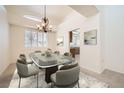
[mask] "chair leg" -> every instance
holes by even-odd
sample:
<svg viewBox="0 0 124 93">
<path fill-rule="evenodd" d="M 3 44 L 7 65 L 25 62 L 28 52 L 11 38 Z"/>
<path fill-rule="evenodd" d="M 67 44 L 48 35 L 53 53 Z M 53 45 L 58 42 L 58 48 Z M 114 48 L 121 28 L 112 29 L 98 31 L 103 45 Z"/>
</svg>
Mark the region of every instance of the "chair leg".
<svg viewBox="0 0 124 93">
<path fill-rule="evenodd" d="M 51 81 L 51 89 L 53 87 L 53 83 Z"/>
<path fill-rule="evenodd" d="M 37 89 L 38 87 L 38 73 L 37 75 Z"/>
<path fill-rule="evenodd" d="M 79 81 L 78 82 L 78 88 L 80 88 Z"/>
<path fill-rule="evenodd" d="M 19 83 L 18 88 L 20 88 L 21 82 L 21 77 L 19 77 Z"/>
<path fill-rule="evenodd" d="M 54 88 L 54 84 L 55 83 L 51 82 L 51 88 Z"/>
</svg>

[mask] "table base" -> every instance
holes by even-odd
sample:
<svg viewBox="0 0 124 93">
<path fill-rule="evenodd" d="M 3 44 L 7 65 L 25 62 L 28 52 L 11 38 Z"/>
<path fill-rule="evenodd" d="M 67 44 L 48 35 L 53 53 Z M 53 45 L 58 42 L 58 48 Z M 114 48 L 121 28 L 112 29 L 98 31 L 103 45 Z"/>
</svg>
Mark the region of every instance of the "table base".
<svg viewBox="0 0 124 93">
<path fill-rule="evenodd" d="M 53 66 L 55 67 L 50 67 L 45 69 L 45 81 L 48 83 L 52 82 L 51 81 L 50 76 L 52 76 L 50 75 L 54 73 L 58 70 L 58 66 Z"/>
</svg>

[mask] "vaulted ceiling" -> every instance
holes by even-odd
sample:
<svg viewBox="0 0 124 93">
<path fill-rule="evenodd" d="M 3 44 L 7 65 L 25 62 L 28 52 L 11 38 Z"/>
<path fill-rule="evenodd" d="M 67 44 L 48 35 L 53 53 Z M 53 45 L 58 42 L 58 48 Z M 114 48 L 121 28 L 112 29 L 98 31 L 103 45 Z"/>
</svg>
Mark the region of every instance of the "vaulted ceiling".
<svg viewBox="0 0 124 93">
<path fill-rule="evenodd" d="M 43 16 L 43 5 L 16 5 L 18 6 L 14 5 L 7 5 L 5 6 L 7 10 L 9 23 L 12 24 L 21 26 L 32 27 L 34 28 L 38 22 L 37 20 L 32 20 L 25 17 L 26 16 L 27 16 L 40 20 Z M 85 5 L 69 5 L 71 6 L 63 5 L 47 5 L 46 11 L 48 12 L 46 12 L 48 19 L 49 17 L 50 23 L 51 24 L 55 27 L 59 25 L 64 19 L 64 18 L 72 12 L 75 11 L 78 13 L 79 13 L 83 16 L 88 17 L 92 16 L 97 13 L 98 13 L 98 11 L 95 6 Z"/>
</svg>

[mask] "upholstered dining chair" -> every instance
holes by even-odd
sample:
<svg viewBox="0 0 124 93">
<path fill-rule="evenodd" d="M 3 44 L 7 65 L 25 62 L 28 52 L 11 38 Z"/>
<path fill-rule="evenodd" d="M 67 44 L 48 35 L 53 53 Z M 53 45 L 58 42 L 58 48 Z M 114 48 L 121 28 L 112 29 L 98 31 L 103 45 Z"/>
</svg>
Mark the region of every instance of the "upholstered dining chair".
<svg viewBox="0 0 124 93">
<path fill-rule="evenodd" d="M 60 52 L 58 51 L 54 51 L 54 54 L 58 54 L 59 56 Z"/>
<path fill-rule="evenodd" d="M 71 62 L 64 63 L 64 65 L 67 65 L 75 61 L 76 60 L 72 57 L 71 53 L 67 52 L 66 51 L 63 55 L 64 60 L 65 59 L 67 59 Z"/>
<path fill-rule="evenodd" d="M 18 87 L 20 88 L 21 82 L 21 78 L 26 78 L 31 76 L 35 76 L 36 74 L 37 78 L 37 88 L 38 86 L 38 77 L 39 69 L 38 69 L 33 65 L 28 66 L 28 63 L 27 65 L 26 61 L 18 59 L 16 64 L 17 70 L 17 72 L 19 76 L 19 83 Z"/>
<path fill-rule="evenodd" d="M 47 51 L 51 53 L 52 53 L 52 49 L 49 48 L 45 51 Z"/>
<path fill-rule="evenodd" d="M 66 88 L 64 87 L 74 87 L 77 83 L 79 88 L 79 78 L 80 68 L 78 64 L 76 63 L 77 64 L 66 65 L 60 68 L 60 70 L 59 70 L 55 73 L 51 75 L 51 82 L 52 80 L 51 87 L 55 86 L 58 87 Z"/>
<path fill-rule="evenodd" d="M 26 64 L 33 64 L 33 61 L 27 61 L 26 55 L 24 54 L 20 54 L 19 57 L 20 59 L 25 61 L 26 62 L 28 63 Z"/>
<path fill-rule="evenodd" d="M 66 52 L 65 51 L 64 56 L 72 56 L 72 54 L 68 52 Z"/>
<path fill-rule="evenodd" d="M 35 53 L 42 53 L 42 51 L 38 50 L 36 50 Z"/>
</svg>

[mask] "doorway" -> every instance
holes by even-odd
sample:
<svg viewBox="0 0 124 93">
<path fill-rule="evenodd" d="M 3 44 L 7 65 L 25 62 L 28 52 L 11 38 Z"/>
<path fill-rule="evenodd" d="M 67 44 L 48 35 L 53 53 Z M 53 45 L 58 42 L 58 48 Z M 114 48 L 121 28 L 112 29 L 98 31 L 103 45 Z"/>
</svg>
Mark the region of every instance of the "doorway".
<svg viewBox="0 0 124 93">
<path fill-rule="evenodd" d="M 76 29 L 75 29 L 71 31 L 69 31 L 69 44 L 70 52 L 72 55 L 72 57 L 76 58 L 79 57 L 80 53 L 80 35 L 79 28 L 78 28 Z M 80 58 L 78 58 L 78 59 L 79 59 Z"/>
</svg>

